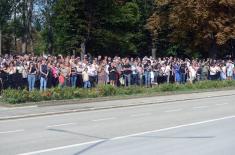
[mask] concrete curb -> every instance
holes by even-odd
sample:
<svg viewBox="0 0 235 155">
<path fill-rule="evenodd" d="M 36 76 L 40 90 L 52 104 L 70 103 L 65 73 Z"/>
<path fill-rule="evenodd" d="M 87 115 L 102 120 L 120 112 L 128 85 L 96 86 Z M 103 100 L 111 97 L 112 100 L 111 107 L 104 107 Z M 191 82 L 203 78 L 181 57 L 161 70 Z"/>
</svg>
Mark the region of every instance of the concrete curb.
<svg viewBox="0 0 235 155">
<path fill-rule="evenodd" d="M 145 105 L 161 104 L 173 102 L 186 101 L 196 100 L 201 99 L 212 98 L 221 97 L 230 96 L 234 96 L 235 94 L 234 92 L 233 94 L 223 95 L 205 96 L 205 97 L 187 98 L 183 99 L 169 100 L 153 102 L 134 104 L 122 105 L 110 106 L 94 108 L 89 108 L 79 109 L 69 110 L 61 111 L 49 112 L 33 114 L 20 115 L 5 117 L 0 117 L 0 121 L 7 120 L 12 120 L 25 118 L 38 117 L 43 116 L 47 116 L 63 114 L 73 113 L 82 112 L 93 111 L 109 109 L 123 108 L 128 107 L 144 106 Z"/>
</svg>

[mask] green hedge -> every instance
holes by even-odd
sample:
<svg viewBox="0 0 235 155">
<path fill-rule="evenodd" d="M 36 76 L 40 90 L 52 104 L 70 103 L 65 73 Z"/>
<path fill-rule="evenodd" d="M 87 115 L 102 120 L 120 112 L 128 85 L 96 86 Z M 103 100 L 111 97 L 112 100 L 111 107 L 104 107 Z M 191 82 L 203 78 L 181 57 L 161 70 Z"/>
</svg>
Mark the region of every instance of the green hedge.
<svg viewBox="0 0 235 155">
<path fill-rule="evenodd" d="M 91 89 L 69 88 L 62 88 L 64 89 L 56 88 L 49 89 L 45 92 L 41 92 L 37 90 L 33 91 L 34 92 L 29 92 L 26 90 L 18 90 L 10 89 L 4 90 L 2 94 L 2 98 L 5 102 L 9 103 L 14 104 L 29 102 L 35 102 L 53 100 L 58 100 L 86 98 L 93 98 L 111 96 L 123 95 L 144 94 L 165 92 L 180 91 L 196 90 L 205 89 L 215 89 L 229 87 L 235 87 L 235 81 L 202 81 L 194 84 L 176 85 L 178 84 L 163 84 L 155 87 L 149 88 L 141 87 L 137 86 L 129 87 L 114 87 L 110 85 L 101 85 L 96 88 Z"/>
</svg>

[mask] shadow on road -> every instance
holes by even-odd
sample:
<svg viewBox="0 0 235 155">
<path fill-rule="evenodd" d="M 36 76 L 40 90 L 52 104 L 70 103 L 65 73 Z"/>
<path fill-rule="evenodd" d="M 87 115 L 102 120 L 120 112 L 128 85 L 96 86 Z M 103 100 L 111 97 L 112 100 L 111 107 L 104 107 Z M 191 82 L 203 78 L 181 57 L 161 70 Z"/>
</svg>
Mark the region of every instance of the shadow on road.
<svg viewBox="0 0 235 155">
<path fill-rule="evenodd" d="M 207 139 L 214 138 L 217 136 L 137 136 L 135 137 L 147 138 L 162 139 Z"/>
<path fill-rule="evenodd" d="M 80 155 L 98 146 L 99 145 L 100 145 L 108 141 L 109 140 L 106 140 L 99 142 L 85 148 L 78 152 L 72 155 Z"/>
<path fill-rule="evenodd" d="M 71 131 L 59 129 L 47 129 L 50 131 L 61 132 L 70 134 L 75 135 L 86 137 L 99 139 L 100 140 L 104 140 L 99 142 L 98 142 L 85 148 L 74 154 L 75 155 L 80 155 L 98 146 L 99 145 L 100 145 L 110 140 L 107 138 L 99 137 L 91 135 L 88 135 L 83 133 L 79 133 Z"/>
<path fill-rule="evenodd" d="M 99 137 L 95 136 L 82 133 L 75 132 L 66 130 L 58 129 L 47 129 L 50 131 L 61 132 L 74 135 L 86 137 L 99 139 L 106 140 L 109 138 Z"/>
</svg>

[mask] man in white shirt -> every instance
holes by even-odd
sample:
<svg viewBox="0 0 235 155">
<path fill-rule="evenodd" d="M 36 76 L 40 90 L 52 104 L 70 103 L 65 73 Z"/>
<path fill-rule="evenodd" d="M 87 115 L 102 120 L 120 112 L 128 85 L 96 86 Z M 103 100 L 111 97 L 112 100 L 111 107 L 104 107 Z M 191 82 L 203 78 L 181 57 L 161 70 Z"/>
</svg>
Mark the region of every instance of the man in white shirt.
<svg viewBox="0 0 235 155">
<path fill-rule="evenodd" d="M 96 83 L 96 78 L 95 80 L 97 73 L 95 65 L 90 64 L 87 68 L 88 68 L 88 72 L 89 78 L 91 85 L 91 87 L 95 87 Z"/>
</svg>

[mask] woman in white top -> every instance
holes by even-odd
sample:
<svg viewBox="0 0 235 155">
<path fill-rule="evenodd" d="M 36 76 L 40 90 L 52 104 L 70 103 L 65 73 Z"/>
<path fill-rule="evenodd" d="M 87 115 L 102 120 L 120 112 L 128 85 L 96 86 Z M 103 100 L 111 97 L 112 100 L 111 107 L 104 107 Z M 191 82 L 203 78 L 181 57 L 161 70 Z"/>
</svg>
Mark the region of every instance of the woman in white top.
<svg viewBox="0 0 235 155">
<path fill-rule="evenodd" d="M 232 80 L 233 75 L 234 63 L 233 65 L 232 61 L 229 61 L 226 66 L 227 68 L 227 76 L 228 80 Z"/>
<path fill-rule="evenodd" d="M 189 80 L 192 85 L 193 82 L 196 78 L 196 70 L 192 64 L 190 64 L 188 68 L 189 72 Z"/>
<path fill-rule="evenodd" d="M 216 64 L 212 64 L 209 69 L 210 80 L 216 80 L 217 78 L 217 71 L 218 71 L 215 65 Z"/>
<path fill-rule="evenodd" d="M 170 78 L 172 69 L 171 70 L 171 65 L 172 64 L 168 63 L 165 69 L 165 73 L 167 80 L 166 78 L 167 82 L 168 84 L 170 82 Z"/>
</svg>

